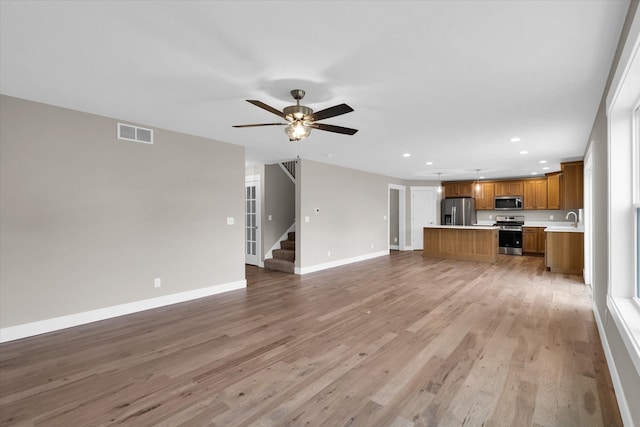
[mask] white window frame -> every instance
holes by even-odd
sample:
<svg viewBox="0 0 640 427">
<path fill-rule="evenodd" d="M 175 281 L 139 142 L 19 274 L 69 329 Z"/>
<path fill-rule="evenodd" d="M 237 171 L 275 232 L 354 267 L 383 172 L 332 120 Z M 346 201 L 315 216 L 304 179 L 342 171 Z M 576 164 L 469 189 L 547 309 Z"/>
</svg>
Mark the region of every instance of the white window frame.
<svg viewBox="0 0 640 427">
<path fill-rule="evenodd" d="M 608 131 L 608 198 L 608 273 L 607 308 L 613 319 L 637 372 L 640 374 L 640 304 L 637 297 L 637 241 L 637 215 L 636 210 L 640 201 L 640 187 L 638 180 L 640 169 L 637 150 L 637 118 L 634 113 L 640 102 L 640 31 L 640 9 L 637 8 L 607 96 L 606 104 Z"/>
</svg>

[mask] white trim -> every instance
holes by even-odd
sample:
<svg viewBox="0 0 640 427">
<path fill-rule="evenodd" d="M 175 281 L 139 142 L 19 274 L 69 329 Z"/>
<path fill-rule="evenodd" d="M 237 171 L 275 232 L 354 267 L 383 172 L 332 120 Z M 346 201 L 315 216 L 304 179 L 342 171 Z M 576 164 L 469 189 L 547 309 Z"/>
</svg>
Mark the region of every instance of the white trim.
<svg viewBox="0 0 640 427">
<path fill-rule="evenodd" d="M 388 183 L 388 210 L 387 233 L 388 237 L 390 233 L 390 190 L 394 189 L 399 191 L 399 201 L 398 224 L 399 231 L 398 232 L 398 247 L 405 247 L 406 227 L 406 186 L 395 184 Z M 392 249 L 394 245 L 390 245 L 389 248 Z"/>
<path fill-rule="evenodd" d="M 624 426 L 634 426 L 630 409 L 627 402 L 617 369 L 607 338 L 603 323 L 599 315 L 599 311 L 594 301 L 593 311 L 599 333 L 607 364 L 610 374 L 622 420 Z"/>
<path fill-rule="evenodd" d="M 619 331 L 626 348 L 637 372 L 640 376 L 640 309 L 633 299 L 627 298 L 614 298 L 609 295 L 607 297 L 607 307 Z"/>
<path fill-rule="evenodd" d="M 367 260 L 378 257 L 383 256 L 389 255 L 389 250 L 381 251 L 367 254 L 325 263 L 307 267 L 295 267 L 295 274 L 302 275 L 336 267 Z"/>
<path fill-rule="evenodd" d="M 152 298 L 84 312 L 18 325 L 0 329 L 0 343 L 6 342 L 55 331 L 94 322 L 147 310 L 161 307 L 235 290 L 246 288 L 246 279 L 238 281 L 167 295 Z"/>
<path fill-rule="evenodd" d="M 283 240 L 287 240 L 288 238 L 288 233 L 291 232 L 295 232 L 295 227 L 296 225 L 295 220 L 294 222 L 283 234 L 266 253 L 264 259 L 268 259 L 273 257 L 273 253 L 272 255 L 273 250 L 280 249 L 280 242 Z"/>
<path fill-rule="evenodd" d="M 389 249 L 394 250 L 399 250 L 399 245 L 390 245 Z"/>
<path fill-rule="evenodd" d="M 619 59 L 617 68 L 612 79 L 610 86 L 613 90 L 610 89 L 606 101 L 607 116 L 615 106 L 622 89 L 624 80 L 626 79 L 632 66 L 631 58 L 634 56 L 640 44 L 640 7 L 637 8 L 628 33 L 626 41 Z M 620 67 L 623 63 L 625 67 Z"/>
<path fill-rule="evenodd" d="M 244 220 L 243 237 L 245 245 L 247 241 L 246 226 L 246 186 L 255 186 L 256 190 L 256 245 L 255 264 L 247 259 L 248 255 L 245 247 L 244 251 L 245 263 L 262 267 L 264 267 L 261 251 L 263 227 L 262 220 L 262 180 L 260 175 L 249 175 L 245 177 L 244 210 Z"/>
</svg>

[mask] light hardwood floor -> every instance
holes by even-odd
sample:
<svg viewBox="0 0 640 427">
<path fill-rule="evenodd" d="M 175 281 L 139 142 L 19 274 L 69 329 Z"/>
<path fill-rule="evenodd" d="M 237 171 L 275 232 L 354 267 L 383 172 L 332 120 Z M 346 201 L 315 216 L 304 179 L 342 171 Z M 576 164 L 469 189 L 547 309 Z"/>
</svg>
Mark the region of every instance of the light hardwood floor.
<svg viewBox="0 0 640 427">
<path fill-rule="evenodd" d="M 496 264 L 424 258 L 419 252 L 397 252 L 385 257 L 302 276 L 247 267 L 248 289 L 237 291 L 0 345 L 0 425 L 100 426 L 104 425 L 219 426 L 251 425 L 338 426 L 622 426 L 593 314 L 590 290 L 577 277 L 548 273 L 541 257 L 500 256 Z"/>
</svg>

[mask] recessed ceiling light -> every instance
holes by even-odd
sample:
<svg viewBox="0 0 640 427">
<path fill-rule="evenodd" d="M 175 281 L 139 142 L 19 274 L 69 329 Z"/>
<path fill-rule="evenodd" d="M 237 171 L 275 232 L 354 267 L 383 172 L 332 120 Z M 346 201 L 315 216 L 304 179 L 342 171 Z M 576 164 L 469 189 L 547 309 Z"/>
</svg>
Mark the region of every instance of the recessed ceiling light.
<svg viewBox="0 0 640 427">
<path fill-rule="evenodd" d="M 406 158 L 411 157 L 411 154 L 409 153 L 404 153 L 402 156 Z"/>
<path fill-rule="evenodd" d="M 539 173 L 535 172 L 531 172 L 531 175 L 536 175 Z"/>
<path fill-rule="evenodd" d="M 549 167 L 543 167 L 542 170 L 548 170 L 551 168 Z"/>
<path fill-rule="evenodd" d="M 479 179 L 485 179 L 485 176 L 480 176 Z"/>
<path fill-rule="evenodd" d="M 521 138 L 517 137 L 514 137 L 509 140 L 511 142 L 517 142 L 521 141 Z"/>
<path fill-rule="evenodd" d="M 548 162 L 545 160 L 540 160 L 539 163 L 541 164 L 545 164 Z"/>
<path fill-rule="evenodd" d="M 528 154 L 528 151 L 524 150 L 519 152 L 520 155 L 524 155 Z"/>
<path fill-rule="evenodd" d="M 433 165 L 433 162 L 429 161 L 425 163 L 427 164 L 426 165 L 430 166 Z"/>
</svg>

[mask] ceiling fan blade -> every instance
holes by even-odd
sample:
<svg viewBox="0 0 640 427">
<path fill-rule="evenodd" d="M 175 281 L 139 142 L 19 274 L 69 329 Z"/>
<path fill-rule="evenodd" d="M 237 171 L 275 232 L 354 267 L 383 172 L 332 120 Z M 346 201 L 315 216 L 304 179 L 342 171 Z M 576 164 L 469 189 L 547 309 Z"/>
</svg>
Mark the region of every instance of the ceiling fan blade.
<svg viewBox="0 0 640 427">
<path fill-rule="evenodd" d="M 348 113 L 354 111 L 351 107 L 344 103 L 322 110 L 318 111 L 310 115 L 311 120 L 317 121 L 320 120 L 337 116 Z"/>
<path fill-rule="evenodd" d="M 272 113 L 284 119 L 285 117 L 283 112 L 276 109 L 260 101 L 256 100 L 248 100 L 246 101 L 256 106 Z"/>
<path fill-rule="evenodd" d="M 269 126 L 286 125 L 286 123 L 267 123 L 263 124 L 256 124 L 236 125 L 231 126 L 237 128 L 252 127 Z"/>
<path fill-rule="evenodd" d="M 332 132 L 344 134 L 351 135 L 355 134 L 359 130 L 350 128 L 332 125 L 321 123 L 311 123 L 309 126 L 316 129 Z"/>
</svg>

